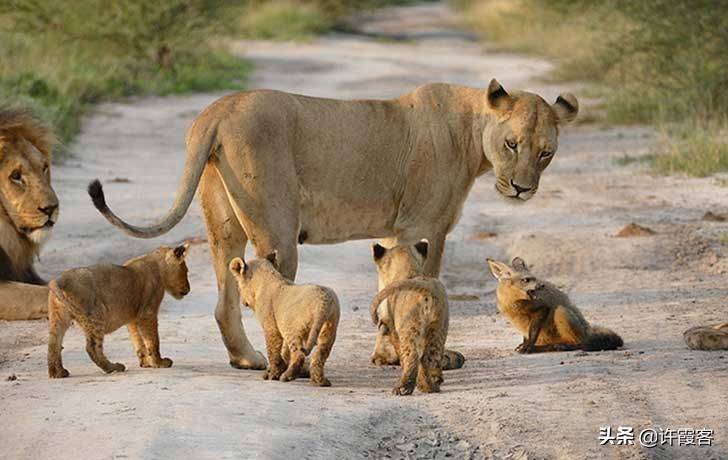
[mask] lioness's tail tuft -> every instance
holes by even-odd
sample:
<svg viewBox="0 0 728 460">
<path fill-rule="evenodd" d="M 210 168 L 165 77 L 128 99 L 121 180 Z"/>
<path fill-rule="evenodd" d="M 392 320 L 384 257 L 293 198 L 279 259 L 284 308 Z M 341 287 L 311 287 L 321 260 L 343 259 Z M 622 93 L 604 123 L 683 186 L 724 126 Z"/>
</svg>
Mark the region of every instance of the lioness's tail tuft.
<svg viewBox="0 0 728 460">
<path fill-rule="evenodd" d="M 99 211 L 103 212 L 108 211 L 108 207 L 106 203 L 102 185 L 98 179 L 96 179 L 89 184 L 87 189 L 88 193 L 91 198 L 94 205 Z"/>
<path fill-rule="evenodd" d="M 596 326 L 592 328 L 591 332 L 584 341 L 582 348 L 586 351 L 592 351 L 613 350 L 623 346 L 623 339 L 613 331 L 607 328 Z"/>
</svg>

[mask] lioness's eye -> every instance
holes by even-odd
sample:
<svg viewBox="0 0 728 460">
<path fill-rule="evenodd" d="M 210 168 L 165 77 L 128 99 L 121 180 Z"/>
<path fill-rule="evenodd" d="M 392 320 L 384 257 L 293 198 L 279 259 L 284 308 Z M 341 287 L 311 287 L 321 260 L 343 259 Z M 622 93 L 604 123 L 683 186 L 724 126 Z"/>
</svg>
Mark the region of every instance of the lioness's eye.
<svg viewBox="0 0 728 460">
<path fill-rule="evenodd" d="M 540 159 L 542 160 L 550 158 L 553 154 L 553 152 L 549 151 L 542 151 L 539 156 Z"/>
<path fill-rule="evenodd" d="M 22 177 L 20 170 L 15 170 L 11 173 L 10 178 L 11 180 L 15 182 L 20 182 Z"/>
<path fill-rule="evenodd" d="M 511 150 L 515 150 L 517 147 L 517 142 L 509 140 L 506 140 L 505 143 L 506 147 L 510 149 Z"/>
</svg>

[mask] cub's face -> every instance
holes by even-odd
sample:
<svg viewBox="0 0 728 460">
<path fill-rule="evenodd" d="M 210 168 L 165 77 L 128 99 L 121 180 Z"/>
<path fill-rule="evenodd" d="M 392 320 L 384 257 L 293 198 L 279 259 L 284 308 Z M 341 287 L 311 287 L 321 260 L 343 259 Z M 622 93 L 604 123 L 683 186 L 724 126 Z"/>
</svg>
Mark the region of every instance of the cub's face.
<svg viewBox="0 0 728 460">
<path fill-rule="evenodd" d="M 186 244 L 173 248 L 161 248 L 164 252 L 164 263 L 162 269 L 162 277 L 166 292 L 177 300 L 181 299 L 190 292 L 190 286 L 188 278 L 188 270 L 185 259 L 190 245 Z"/>
<path fill-rule="evenodd" d="M 488 106 L 493 116 L 492 121 L 483 132 L 483 152 L 487 160 L 492 164 L 496 178 L 496 189 L 503 196 L 516 202 L 526 201 L 532 197 L 538 189 L 541 174 L 552 161 L 558 146 L 558 128 L 560 124 L 572 121 L 578 113 L 578 102 L 572 94 L 565 93 L 558 97 L 555 103 L 550 105 L 538 95 L 525 92 L 509 95 L 494 79 L 488 89 Z"/>
<path fill-rule="evenodd" d="M 372 246 L 372 251 L 380 281 L 386 286 L 393 282 L 411 278 L 415 276 L 422 275 L 425 261 L 427 256 L 428 244 L 425 240 L 413 246 L 397 246 L 393 248 L 385 248 L 377 243 Z"/>
</svg>

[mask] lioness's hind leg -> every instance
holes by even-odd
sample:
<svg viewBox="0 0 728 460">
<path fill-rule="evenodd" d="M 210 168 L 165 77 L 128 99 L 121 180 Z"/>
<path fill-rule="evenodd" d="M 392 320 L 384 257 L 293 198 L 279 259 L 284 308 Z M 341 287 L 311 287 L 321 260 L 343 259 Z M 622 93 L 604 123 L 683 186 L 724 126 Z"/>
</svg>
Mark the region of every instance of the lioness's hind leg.
<svg viewBox="0 0 728 460">
<path fill-rule="evenodd" d="M 324 367 L 332 349 L 336 339 L 337 328 L 338 324 L 332 321 L 327 321 L 321 329 L 314 352 L 311 357 L 310 374 L 312 384 L 320 386 L 331 386 L 331 382 L 324 376 Z"/>
<path fill-rule="evenodd" d="M 103 335 L 104 334 L 86 330 L 86 337 L 87 341 L 86 350 L 88 354 L 95 364 L 101 368 L 105 373 L 124 372 L 126 367 L 120 363 L 113 363 L 108 360 L 103 351 Z"/>
<path fill-rule="evenodd" d="M 52 293 L 50 293 L 48 302 L 49 320 L 49 336 L 47 362 L 48 362 L 48 373 L 50 378 L 63 378 L 68 377 L 69 373 L 63 366 L 62 361 L 62 344 L 65 333 L 70 326 L 72 321 L 70 314 L 64 307 L 61 301 Z"/>
<path fill-rule="evenodd" d="M 266 369 L 266 361 L 262 354 L 254 350 L 245 333 L 241 317 L 240 298 L 236 281 L 228 269 L 229 261 L 234 257 L 244 255 L 248 239 L 230 204 L 224 187 L 216 169 L 208 166 L 204 172 L 200 183 L 199 190 L 218 287 L 218 300 L 215 312 L 215 318 L 222 336 L 223 343 L 228 351 L 230 366 L 241 369 Z"/>
</svg>

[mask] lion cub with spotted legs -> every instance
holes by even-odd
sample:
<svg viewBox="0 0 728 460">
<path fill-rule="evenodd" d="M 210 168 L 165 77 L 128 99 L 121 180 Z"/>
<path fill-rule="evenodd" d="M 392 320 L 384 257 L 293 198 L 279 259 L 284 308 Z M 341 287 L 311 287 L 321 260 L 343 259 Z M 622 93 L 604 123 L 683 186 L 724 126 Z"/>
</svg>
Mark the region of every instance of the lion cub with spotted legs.
<svg viewBox="0 0 728 460">
<path fill-rule="evenodd" d="M 339 300 L 331 288 L 315 285 L 297 285 L 284 278 L 278 271 L 275 252 L 262 259 L 256 259 L 248 263 L 238 257 L 231 260 L 229 267 L 238 284 L 241 302 L 253 310 L 263 330 L 266 342 L 269 365 L 264 375 L 264 379 L 291 381 L 300 376 L 306 356 L 315 348 L 310 364 L 310 378 L 312 383 L 319 386 L 331 386 L 330 382 L 324 375 L 324 367 L 335 341 L 340 314 Z"/>
<path fill-rule="evenodd" d="M 373 254 L 378 273 L 385 286 L 374 298 L 370 307 L 371 318 L 377 327 L 387 329 L 402 366 L 401 376 L 393 390 L 394 395 L 408 395 L 413 392 L 415 384 L 420 391 L 427 393 L 440 392 L 440 385 L 443 381 L 442 372 L 442 362 L 449 321 L 449 309 L 445 287 L 437 278 L 423 276 L 423 267 L 427 256 L 428 242 L 420 242 L 413 246 L 399 246 L 389 249 L 377 244 L 373 244 Z M 385 300 L 389 301 L 385 304 L 381 304 Z"/>
<path fill-rule="evenodd" d="M 582 350 L 589 351 L 612 350 L 623 346 L 623 341 L 621 337 L 609 329 L 590 325 L 583 316 L 578 308 L 572 304 L 568 296 L 550 283 L 536 278 L 529 272 L 523 259 L 515 257 L 510 265 L 490 259 L 487 260 L 492 274 L 499 281 L 496 293 L 498 309 L 523 336 L 523 342 L 515 349 L 520 353 L 532 353 L 536 352 Z"/>
<path fill-rule="evenodd" d="M 171 359 L 161 357 L 159 347 L 158 324 L 158 313 L 165 291 L 179 300 L 189 293 L 190 289 L 185 258 L 188 248 L 186 244 L 175 248 L 161 247 L 146 255 L 129 260 L 122 266 L 106 264 L 68 270 L 49 283 L 49 319 L 48 372 L 50 378 L 68 378 L 69 372 L 63 367 L 61 354 L 63 338 L 72 321 L 76 321 L 86 334 L 86 350 L 92 360 L 106 373 L 126 371 L 123 364 L 110 362 L 103 352 L 103 342 L 104 336 L 126 325 L 141 367 L 170 367 L 173 363 Z"/>
</svg>

